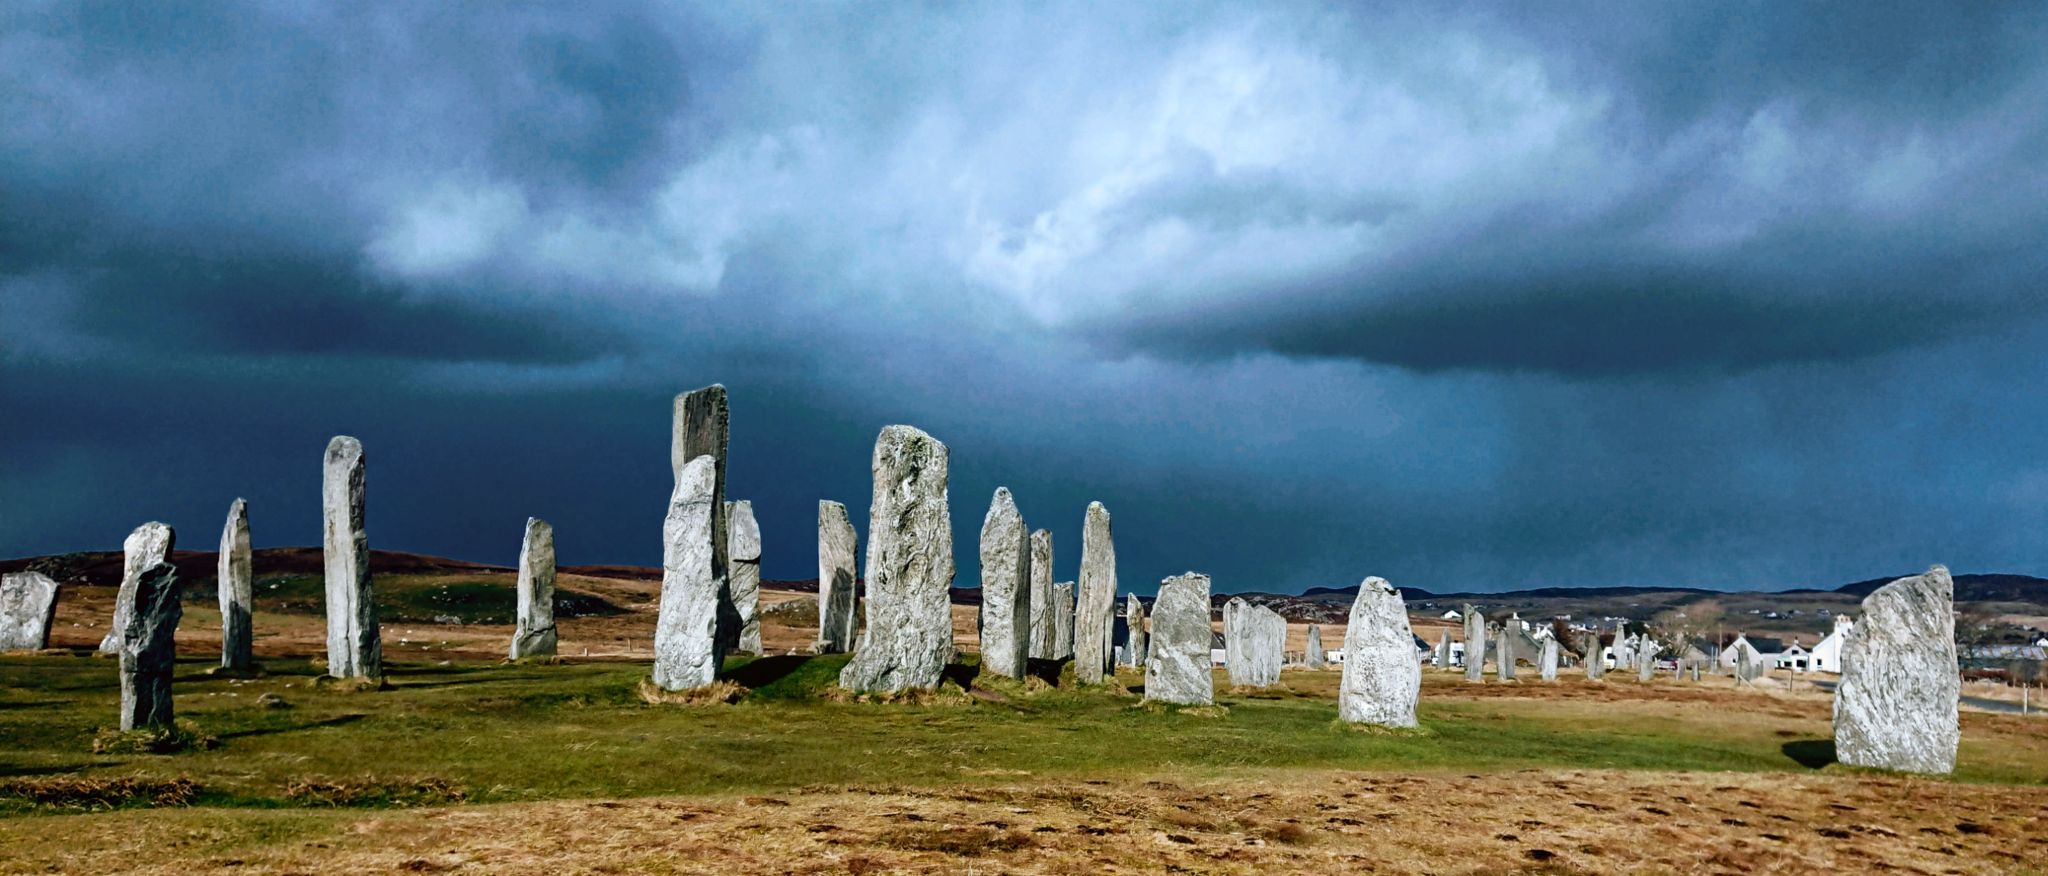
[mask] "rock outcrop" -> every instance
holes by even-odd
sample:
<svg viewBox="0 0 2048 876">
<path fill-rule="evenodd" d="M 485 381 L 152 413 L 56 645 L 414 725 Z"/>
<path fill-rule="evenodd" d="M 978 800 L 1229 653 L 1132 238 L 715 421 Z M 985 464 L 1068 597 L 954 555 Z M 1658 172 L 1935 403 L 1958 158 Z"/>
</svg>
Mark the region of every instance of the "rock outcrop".
<svg viewBox="0 0 2048 876">
<path fill-rule="evenodd" d="M 508 655 L 511 660 L 557 655 L 558 639 L 554 611 L 556 568 L 555 539 L 551 524 L 539 518 L 529 518 L 524 529 L 515 586 L 516 593 L 515 626 Z"/>
<path fill-rule="evenodd" d="M 365 489 L 366 461 L 361 443 L 353 437 L 337 436 L 330 441 L 324 456 L 323 502 L 324 518 L 323 553 L 327 625 L 328 674 L 334 678 L 382 679 L 381 640 L 373 591 L 365 519 Z"/>
<path fill-rule="evenodd" d="M 1421 680 L 1420 666 L 1404 601 L 1398 590 L 1382 578 L 1368 577 L 1361 584 L 1350 613 L 1345 635 L 1345 652 L 1339 696 L 1339 715 L 1343 721 L 1401 728 L 1417 726 L 1415 715 Z"/>
<path fill-rule="evenodd" d="M 1954 632 L 1953 581 L 1947 568 L 1937 565 L 1921 575 L 1898 579 L 1874 591 L 1862 602 L 1862 615 L 1844 637 L 1841 656 L 1842 674 L 1835 698 L 1833 715 L 1836 756 L 1845 765 L 1928 774 L 1952 773 L 1959 741 L 1958 704 L 1960 689 Z"/>
<path fill-rule="evenodd" d="M 856 691 L 892 692 L 913 688 L 936 689 L 953 649 L 949 594 L 955 572 L 948 506 L 948 452 L 945 444 L 911 426 L 893 425 L 881 430 L 872 457 L 873 490 L 866 572 L 867 599 L 866 620 L 852 659 L 841 671 L 840 686 Z"/>
<path fill-rule="evenodd" d="M 1183 705 L 1207 705 L 1213 703 L 1213 681 L 1211 651 L 1212 631 L 1210 623 L 1210 578 L 1206 575 L 1189 572 L 1163 580 L 1153 604 L 1145 677 L 1145 700 Z"/>
</svg>

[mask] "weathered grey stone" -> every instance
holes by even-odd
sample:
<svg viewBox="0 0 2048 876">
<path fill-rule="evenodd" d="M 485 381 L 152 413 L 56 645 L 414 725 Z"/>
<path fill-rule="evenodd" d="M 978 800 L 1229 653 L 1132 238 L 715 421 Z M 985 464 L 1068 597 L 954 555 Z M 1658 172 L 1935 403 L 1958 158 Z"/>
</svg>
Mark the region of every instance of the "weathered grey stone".
<svg viewBox="0 0 2048 876">
<path fill-rule="evenodd" d="M 246 502 L 239 497 L 230 506 L 221 538 L 217 564 L 217 592 L 222 621 L 222 640 L 221 669 L 246 670 L 253 666 L 252 645 L 252 613 L 253 597 L 252 552 Z"/>
<path fill-rule="evenodd" d="M 48 647 L 49 632 L 53 621 L 59 584 L 41 572 L 26 571 L 0 576 L 0 652 L 19 650 L 40 650 Z"/>
<path fill-rule="evenodd" d="M 1127 631 L 1125 652 L 1127 664 L 1135 668 L 1142 669 L 1146 664 L 1146 653 L 1148 645 L 1148 636 L 1145 628 L 1146 616 L 1144 605 L 1135 593 L 1126 595 L 1126 627 Z"/>
<path fill-rule="evenodd" d="M 1326 651 L 1321 639 L 1319 625 L 1310 624 L 1306 632 L 1304 658 L 1304 667 L 1310 669 L 1322 669 L 1326 667 L 1327 663 Z"/>
<path fill-rule="evenodd" d="M 1030 540 L 1030 617 L 1031 631 L 1029 657 L 1033 659 L 1056 659 L 1066 656 L 1057 652 L 1056 642 L 1057 636 L 1053 604 L 1052 557 L 1052 536 L 1048 530 L 1041 529 L 1032 533 Z"/>
<path fill-rule="evenodd" d="M 762 654 L 759 606 L 760 567 L 762 550 L 759 528 L 749 499 L 725 503 L 728 527 L 728 564 L 733 604 L 739 618 L 738 651 L 754 655 Z"/>
<path fill-rule="evenodd" d="M 980 533 L 979 549 L 981 569 L 981 664 L 983 671 L 1011 678 L 1023 678 L 1028 668 L 1031 630 L 1031 556 L 1029 531 L 1007 487 L 997 487 Z"/>
<path fill-rule="evenodd" d="M 174 547 L 175 534 L 161 523 L 150 523 L 131 534 L 128 546 L 137 550 L 124 556 L 124 569 L 135 567 L 134 588 L 124 587 L 119 597 L 124 604 L 126 623 L 120 642 L 121 731 L 172 726 L 174 719 L 171 688 L 175 657 L 174 633 L 181 618 L 180 581 L 168 558 Z"/>
<path fill-rule="evenodd" d="M 716 459 L 703 454 L 683 466 L 672 493 L 664 525 L 664 568 L 654 645 L 653 682 L 660 688 L 673 691 L 692 689 L 714 684 L 726 651 L 719 625 L 725 585 L 713 574 L 714 528 L 720 505 L 714 499 Z"/>
<path fill-rule="evenodd" d="M 708 455 L 714 458 L 714 481 L 712 489 L 712 576 L 720 585 L 717 609 L 717 634 L 720 639 L 720 655 L 738 649 L 743 623 L 732 592 L 732 577 L 728 567 L 729 527 L 725 503 L 729 428 L 728 395 L 723 384 L 714 384 L 675 396 L 672 406 L 671 464 L 673 472 L 680 481 L 682 468 L 698 456 Z"/>
<path fill-rule="evenodd" d="M 1114 595 L 1117 589 L 1116 568 L 1110 514 L 1099 501 L 1090 503 L 1085 514 L 1079 584 L 1074 621 L 1074 646 L 1076 679 L 1083 684 L 1101 683 L 1112 666 L 1113 648 Z"/>
<path fill-rule="evenodd" d="M 373 593 L 365 519 L 365 488 L 366 460 L 361 443 L 353 437 L 337 436 L 330 441 L 324 456 L 323 502 L 324 520 L 323 551 L 327 624 L 328 673 L 335 678 L 382 678 L 381 641 Z"/>
<path fill-rule="evenodd" d="M 1145 677 L 1144 699 L 1182 705 L 1207 705 L 1213 703 L 1213 681 L 1211 651 L 1212 631 L 1210 623 L 1210 578 L 1206 575 L 1189 572 L 1162 581 L 1153 605 Z"/>
<path fill-rule="evenodd" d="M 948 450 L 944 444 L 914 427 L 897 425 L 884 428 L 877 440 L 872 460 L 873 488 L 866 573 L 868 595 L 866 621 L 853 658 L 841 671 L 840 686 L 857 691 L 893 692 L 911 688 L 936 689 L 953 648 L 949 593 L 955 572 L 948 506 Z"/>
<path fill-rule="evenodd" d="M 1604 648 L 1598 630 L 1592 630 L 1585 633 L 1583 647 L 1586 677 L 1591 680 L 1600 680 L 1604 673 Z"/>
<path fill-rule="evenodd" d="M 120 652 L 120 644 L 129 623 L 128 609 L 134 602 L 132 596 L 138 577 L 143 570 L 159 563 L 169 561 L 173 537 L 169 526 L 156 522 L 149 522 L 135 529 L 124 541 L 124 558 L 123 577 L 117 596 L 114 616 L 111 627 L 99 646 L 99 653 L 116 657 Z"/>
<path fill-rule="evenodd" d="M 1645 635 L 1637 640 L 1634 650 L 1638 672 L 1638 680 L 1645 682 L 1652 680 L 1655 669 L 1656 657 L 1661 650 L 1661 645 Z"/>
<path fill-rule="evenodd" d="M 1516 676 L 1516 665 L 1517 655 L 1515 645 L 1515 638 L 1509 626 L 1512 621 L 1505 621 L 1497 632 L 1496 655 L 1496 679 L 1500 681 L 1514 680 Z"/>
<path fill-rule="evenodd" d="M 855 620 L 857 604 L 856 565 L 857 536 L 844 504 L 822 499 L 818 505 L 818 558 L 819 588 L 818 595 L 819 635 L 814 649 L 819 653 L 842 653 L 852 648 L 855 641 Z"/>
<path fill-rule="evenodd" d="M 1446 671 L 1452 667 L 1453 659 L 1452 645 L 1449 635 L 1449 631 L 1447 627 L 1441 633 L 1434 657 L 1435 666 Z"/>
<path fill-rule="evenodd" d="M 1635 647 L 1638 640 L 1636 635 L 1626 633 L 1626 624 L 1617 624 L 1617 629 L 1614 646 L 1614 657 L 1615 667 L 1619 670 L 1626 670 L 1635 667 Z"/>
<path fill-rule="evenodd" d="M 1399 590 L 1380 577 L 1368 577 L 1362 582 L 1351 609 L 1345 635 L 1345 653 L 1339 697 L 1339 714 L 1343 721 L 1394 727 L 1413 727 L 1421 679 L 1420 667 L 1404 602 Z"/>
<path fill-rule="evenodd" d="M 1465 651 L 1465 681 L 1470 682 L 1483 682 L 1483 668 L 1487 645 L 1487 636 L 1484 616 L 1474 605 L 1466 604 L 1463 611 Z"/>
<path fill-rule="evenodd" d="M 1555 681 L 1557 677 L 1560 658 L 1560 645 L 1553 636 L 1543 639 L 1540 655 L 1539 666 L 1539 676 L 1542 681 Z"/>
<path fill-rule="evenodd" d="M 1054 647 L 1055 659 L 1065 660 L 1074 654 L 1075 600 L 1076 583 L 1072 582 L 1061 582 L 1054 585 L 1054 593 L 1052 602 L 1055 639 Z"/>
<path fill-rule="evenodd" d="M 1224 606 L 1223 615 L 1227 674 L 1234 686 L 1265 687 L 1278 682 L 1283 658 L 1286 632 L 1285 620 L 1269 608 L 1253 605 L 1240 598 L 1233 598 Z"/>
<path fill-rule="evenodd" d="M 551 524 L 539 518 L 529 518 L 524 529 L 515 586 L 517 599 L 514 631 L 509 648 L 509 657 L 515 660 L 532 657 L 557 655 L 558 637 L 554 612 L 556 561 L 555 539 Z"/>
<path fill-rule="evenodd" d="M 1864 598 L 1861 616 L 1843 639 L 1842 672 L 1832 712 L 1837 759 L 1847 765 L 1932 774 L 1952 773 L 1959 741 L 1958 702 L 1960 687 L 1954 632 L 1953 583 L 1948 569 L 1937 564 L 1921 575 L 1897 579 Z"/>
</svg>

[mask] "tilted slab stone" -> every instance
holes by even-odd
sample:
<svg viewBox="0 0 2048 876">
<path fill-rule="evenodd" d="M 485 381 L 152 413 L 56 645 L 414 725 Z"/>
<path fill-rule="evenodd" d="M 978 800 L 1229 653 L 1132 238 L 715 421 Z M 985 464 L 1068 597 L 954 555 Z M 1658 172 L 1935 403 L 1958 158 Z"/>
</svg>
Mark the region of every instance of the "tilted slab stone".
<svg viewBox="0 0 2048 876">
<path fill-rule="evenodd" d="M 759 656 L 762 652 L 759 598 L 762 547 L 759 528 L 750 500 L 738 500 L 725 503 L 728 528 L 728 567 L 731 580 L 730 588 L 733 604 L 739 618 L 738 651 Z"/>
<path fill-rule="evenodd" d="M 947 495 L 948 451 L 945 445 L 917 428 L 895 425 L 884 428 L 878 438 L 872 459 L 873 491 L 866 573 L 867 594 L 866 622 L 852 660 L 841 670 L 840 686 L 856 691 L 893 692 L 912 688 L 935 689 L 953 652 L 949 592 L 955 574 Z"/>
<path fill-rule="evenodd" d="M 160 563 L 169 562 L 174 536 L 170 527 L 160 522 L 151 522 L 134 529 L 124 541 L 123 577 L 117 595 L 111 628 L 99 646 L 99 653 L 117 656 L 121 650 L 121 641 L 130 622 L 129 612 L 134 603 L 133 592 L 142 571 Z"/>
<path fill-rule="evenodd" d="M 1055 641 L 1054 645 L 1055 659 L 1066 659 L 1074 655 L 1075 601 L 1076 584 L 1072 582 L 1059 582 L 1054 585 L 1053 605 Z"/>
<path fill-rule="evenodd" d="M 1323 669 L 1327 664 L 1326 652 L 1321 637 L 1319 625 L 1312 624 L 1307 627 L 1304 658 L 1304 666 L 1309 669 Z"/>
<path fill-rule="evenodd" d="M 1415 715 L 1421 680 L 1420 666 L 1404 601 L 1399 591 L 1383 578 L 1369 577 L 1362 582 L 1351 609 L 1345 635 L 1345 652 L 1339 696 L 1339 713 L 1343 721 L 1401 728 L 1417 726 Z"/>
<path fill-rule="evenodd" d="M 728 395 L 723 384 L 715 384 L 677 395 L 672 404 L 671 468 L 679 482 L 683 468 L 698 456 L 711 456 L 714 461 L 714 479 L 712 489 L 712 578 L 720 582 L 717 618 L 721 655 L 738 648 L 742 622 L 731 590 L 732 582 L 728 565 L 728 523 L 725 505 L 729 426 Z"/>
<path fill-rule="evenodd" d="M 1921 575 L 1898 579 L 1874 591 L 1862 601 L 1862 615 L 1844 636 L 1841 657 L 1842 672 L 1832 712 L 1837 759 L 1847 765 L 1929 774 L 1952 773 L 1959 741 L 1958 704 L 1960 689 L 1954 631 L 1953 581 L 1947 568 L 1937 565 Z"/>
<path fill-rule="evenodd" d="M 1137 594 L 1127 594 L 1126 605 L 1126 657 L 1128 665 L 1141 669 L 1145 666 L 1148 643 L 1148 635 L 1146 629 L 1146 615 L 1144 606 Z"/>
<path fill-rule="evenodd" d="M 997 487 L 980 533 L 979 552 L 981 571 L 981 670 L 1010 678 L 1023 678 L 1028 667 L 1031 632 L 1031 556 L 1029 532 L 1008 488 Z"/>
<path fill-rule="evenodd" d="M 1099 501 L 1090 503 L 1085 514 L 1079 583 L 1074 622 L 1074 646 L 1076 678 L 1081 684 L 1101 683 L 1112 668 L 1113 649 L 1114 595 L 1117 589 L 1116 564 L 1109 511 Z"/>
<path fill-rule="evenodd" d="M 0 576 L 0 652 L 47 649 L 59 586 L 57 582 L 41 572 L 26 571 Z"/>
<path fill-rule="evenodd" d="M 1464 658 L 1465 681 L 1470 682 L 1483 682 L 1483 670 L 1487 644 L 1486 624 L 1483 614 L 1474 606 L 1466 603 L 1464 614 L 1464 639 L 1466 647 Z"/>
<path fill-rule="evenodd" d="M 324 456 L 323 489 L 323 553 L 327 626 L 328 673 L 335 678 L 382 678 L 381 641 L 373 591 L 365 519 L 365 490 L 366 460 L 361 442 L 350 436 L 337 436 L 330 441 Z"/>
<path fill-rule="evenodd" d="M 1207 705 L 1213 703 L 1212 640 L 1210 590 L 1210 576 L 1190 572 L 1163 580 L 1152 607 L 1151 625 L 1146 666 L 1144 695 L 1147 700 L 1186 705 Z"/>
<path fill-rule="evenodd" d="M 1543 639 L 1539 662 L 1539 676 L 1542 681 L 1556 681 L 1560 659 L 1560 646 L 1554 636 Z"/>
<path fill-rule="evenodd" d="M 818 504 L 818 560 L 819 584 L 818 597 L 819 635 L 814 649 L 819 653 L 840 653 L 850 650 L 855 644 L 857 603 L 856 568 L 857 535 L 844 505 L 836 501 L 822 500 Z"/>
<path fill-rule="evenodd" d="M 714 684 L 725 654 L 725 641 L 719 627 L 722 599 L 728 588 L 713 574 L 714 528 L 720 509 L 714 497 L 716 461 L 707 454 L 686 463 L 675 485 L 664 524 L 664 555 L 663 576 L 654 645 L 653 681 L 659 688 L 672 691 L 692 689 Z"/>
<path fill-rule="evenodd" d="M 180 584 L 175 567 L 165 558 L 137 569 L 132 590 L 125 587 L 119 598 L 125 602 L 127 622 L 120 646 L 120 670 L 121 698 L 120 729 L 126 731 L 152 727 L 169 727 L 173 725 L 172 681 L 175 659 L 175 632 L 182 615 Z M 167 558 L 173 549 L 174 537 L 165 526 L 162 533 L 153 532 L 137 545 L 143 549 L 135 555 L 124 557 L 124 568 L 151 561 L 155 556 L 155 540 L 160 534 L 162 555 Z M 149 523 L 145 528 L 164 526 Z"/>
<path fill-rule="evenodd" d="M 238 497 L 231 505 L 224 524 L 217 561 L 217 596 L 222 619 L 222 638 L 221 669 L 246 670 L 253 666 L 253 559 L 246 501 Z"/>
<path fill-rule="evenodd" d="M 1056 659 L 1066 656 L 1057 652 L 1057 636 L 1053 604 L 1052 557 L 1052 535 L 1048 530 L 1040 529 L 1031 533 L 1029 566 L 1031 599 L 1030 623 L 1031 629 L 1029 657 L 1033 659 Z"/>
<path fill-rule="evenodd" d="M 554 612 L 554 598 L 556 586 L 556 555 L 554 534 L 551 524 L 539 518 L 529 518 L 524 529 L 515 586 L 517 599 L 514 632 L 509 648 L 509 657 L 515 660 L 531 657 L 553 656 L 557 653 L 558 637 Z"/>
</svg>

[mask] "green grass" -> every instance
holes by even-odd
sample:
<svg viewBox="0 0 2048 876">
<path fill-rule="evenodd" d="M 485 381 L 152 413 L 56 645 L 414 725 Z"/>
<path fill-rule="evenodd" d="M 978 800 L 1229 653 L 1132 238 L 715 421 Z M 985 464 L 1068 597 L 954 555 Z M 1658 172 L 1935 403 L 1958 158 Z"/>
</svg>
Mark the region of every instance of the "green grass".
<svg viewBox="0 0 2048 876">
<path fill-rule="evenodd" d="M 816 785 L 973 785 L 1033 776 L 1102 779 L 1167 773 L 1199 778 L 1317 769 L 1483 772 L 1546 767 L 1768 771 L 1807 771 L 1788 750 L 1828 736 L 1824 709 L 1742 713 L 1722 703 L 1459 697 L 1455 684 L 1431 682 L 1422 705 L 1420 733 L 1358 733 L 1335 724 L 1334 673 L 1288 673 L 1284 688 L 1248 695 L 1219 694 L 1227 714 L 1209 718 L 1140 704 L 1139 697 L 1102 690 L 1027 689 L 1018 683 L 972 684 L 994 699 L 960 697 L 930 705 L 846 702 L 830 697 L 845 656 L 733 661 L 728 674 L 753 690 L 731 706 L 650 706 L 635 695 L 645 664 L 394 664 L 387 691 L 350 693 L 312 687 L 315 672 L 306 661 L 266 661 L 267 677 L 241 682 L 204 675 L 205 660 L 182 661 L 176 684 L 178 714 L 220 741 L 217 749 L 164 755 L 93 754 L 93 735 L 115 719 L 116 663 L 106 659 L 45 655 L 0 657 L 0 779 L 70 776 L 196 779 L 201 804 L 267 808 L 305 805 L 290 789 L 311 781 L 368 785 L 357 806 L 397 801 L 411 783 L 452 785 L 470 802 L 770 791 Z M 2040 784 L 2048 770 L 2048 743 L 2037 734 L 2014 734 L 2021 745 L 1966 740 L 1958 780 Z M 256 701 L 265 692 L 283 696 L 291 708 L 264 708 Z M 23 812 L 27 804 L 0 796 L 0 812 Z"/>
</svg>

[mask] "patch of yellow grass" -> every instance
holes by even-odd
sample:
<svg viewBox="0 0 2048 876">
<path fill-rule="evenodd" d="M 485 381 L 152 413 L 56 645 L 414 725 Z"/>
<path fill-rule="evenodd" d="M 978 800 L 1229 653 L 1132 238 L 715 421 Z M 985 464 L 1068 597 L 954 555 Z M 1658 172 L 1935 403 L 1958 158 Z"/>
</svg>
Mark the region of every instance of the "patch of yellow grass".
<svg viewBox="0 0 2048 876">
<path fill-rule="evenodd" d="M 651 679 L 643 678 L 637 685 L 636 692 L 643 701 L 655 705 L 675 705 L 690 706 L 723 705 L 735 703 L 747 693 L 747 688 L 728 680 L 720 680 L 706 686 L 679 691 L 665 690 L 654 684 Z"/>
</svg>

